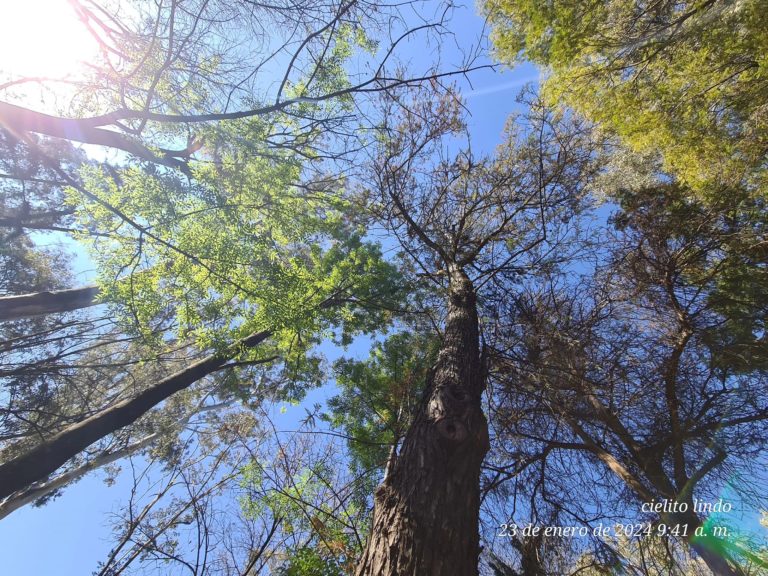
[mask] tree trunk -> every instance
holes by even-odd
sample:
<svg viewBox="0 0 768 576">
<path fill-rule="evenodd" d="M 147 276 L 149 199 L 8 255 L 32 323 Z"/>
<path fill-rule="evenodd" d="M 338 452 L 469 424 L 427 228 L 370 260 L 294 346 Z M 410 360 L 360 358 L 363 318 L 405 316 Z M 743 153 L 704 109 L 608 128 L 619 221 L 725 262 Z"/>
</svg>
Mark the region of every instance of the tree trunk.
<svg viewBox="0 0 768 576">
<path fill-rule="evenodd" d="M 176 168 L 183 168 L 183 161 L 164 154 L 159 155 L 138 141 L 118 132 L 104 128 L 120 118 L 111 119 L 110 115 L 94 118 L 66 118 L 49 115 L 5 102 L 0 102 L 0 124 L 15 133 L 31 132 L 72 141 L 118 149 L 143 159 Z"/>
<path fill-rule="evenodd" d="M 113 452 L 102 454 L 75 469 L 63 473 L 47 481 L 33 484 L 23 491 L 15 493 L 10 497 L 0 502 L 0 520 L 17 510 L 46 496 L 76 481 L 89 472 L 136 453 L 150 444 L 159 437 L 159 433 L 153 433 L 132 444 Z"/>
<path fill-rule="evenodd" d="M 36 482 L 42 481 L 71 458 L 98 440 L 136 421 L 149 410 L 175 393 L 186 388 L 202 378 L 220 369 L 243 348 L 252 348 L 270 337 L 271 331 L 261 331 L 239 341 L 223 353 L 213 354 L 166 378 L 135 396 L 122 401 L 62 430 L 25 453 L 0 466 L 0 501 Z"/>
<path fill-rule="evenodd" d="M 700 536 L 695 535 L 696 529 L 703 526 L 707 529 L 712 529 L 703 524 L 699 516 L 693 511 L 693 500 L 689 498 L 686 503 L 690 504 L 686 513 L 671 514 L 671 524 L 687 524 L 687 535 L 685 539 L 688 544 L 705 563 L 714 576 L 742 576 L 746 574 L 737 563 L 728 561 L 730 556 L 727 550 L 727 542 L 711 534 Z"/>
<path fill-rule="evenodd" d="M 100 454 L 79 467 L 72 469 L 46 481 L 36 483 L 4 500 L 0 500 L 0 521 L 16 510 L 40 499 L 55 491 L 64 487 L 78 480 L 87 473 L 134 454 L 150 445 L 161 436 L 162 432 L 158 431 L 150 434 L 133 443 L 114 451 Z M 230 402 L 223 402 L 218 404 L 204 407 L 194 411 L 175 424 L 173 429 L 179 429 L 187 424 L 191 418 L 205 412 L 217 410 L 232 403 Z"/>
<path fill-rule="evenodd" d="M 96 298 L 100 289 L 94 285 L 85 287 L 58 291 L 49 291 L 13 296 L 0 297 L 0 321 L 9 321 L 54 313 L 65 312 L 88 307 L 98 304 Z"/>
<path fill-rule="evenodd" d="M 485 384 L 480 355 L 476 298 L 472 284 L 463 271 L 454 268 L 450 279 L 447 316 L 444 338 L 436 364 L 428 379 L 425 394 L 403 442 L 402 450 L 376 492 L 371 535 L 356 572 L 357 576 L 422 576 L 431 575 L 474 576 L 478 575 L 480 479 L 481 464 L 489 446 L 487 423 L 481 408 L 481 397 Z"/>
</svg>

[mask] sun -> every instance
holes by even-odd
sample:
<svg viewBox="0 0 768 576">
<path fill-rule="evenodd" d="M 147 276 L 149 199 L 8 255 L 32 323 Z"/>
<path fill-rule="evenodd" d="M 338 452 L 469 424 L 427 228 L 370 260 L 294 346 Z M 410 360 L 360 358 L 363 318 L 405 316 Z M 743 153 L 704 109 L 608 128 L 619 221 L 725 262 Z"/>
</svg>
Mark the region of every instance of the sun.
<svg viewBox="0 0 768 576">
<path fill-rule="evenodd" d="M 78 16 L 72 4 L 67 0 L 4 0 L 0 8 L 0 84 L 9 80 L 32 77 L 37 78 L 63 79 L 75 75 L 84 69 L 84 63 L 94 59 L 98 49 L 97 43 Z"/>
</svg>

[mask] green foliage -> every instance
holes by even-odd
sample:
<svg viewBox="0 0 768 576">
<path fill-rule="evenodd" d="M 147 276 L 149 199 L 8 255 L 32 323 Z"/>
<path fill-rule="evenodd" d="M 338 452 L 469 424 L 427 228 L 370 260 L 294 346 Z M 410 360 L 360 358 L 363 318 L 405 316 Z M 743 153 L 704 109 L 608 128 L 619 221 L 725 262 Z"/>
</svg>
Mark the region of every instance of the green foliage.
<svg viewBox="0 0 768 576">
<path fill-rule="evenodd" d="M 71 276 L 69 268 L 70 255 L 59 247 L 51 247 L 47 248 L 35 246 L 28 236 L 24 235 L 9 240 L 0 245 L 0 294 L 5 295 L 61 289 L 69 285 Z"/>
<path fill-rule="evenodd" d="M 382 261 L 379 248 L 362 240 L 363 230 L 351 219 L 338 182 L 301 183 L 302 166 L 295 153 L 266 151 L 264 139 L 269 127 L 257 119 L 227 125 L 204 136 L 203 159 L 191 165 L 192 181 L 179 174 L 134 165 L 120 169 L 89 168 L 83 169 L 84 190 L 70 190 L 69 202 L 76 207 L 84 227 L 104 231 L 94 239 L 86 238 L 99 271 L 99 281 L 106 300 L 113 303 L 117 312 L 137 330 L 149 336 L 159 319 L 174 317 L 179 338 L 194 338 L 203 347 L 219 346 L 257 330 L 272 330 L 279 348 L 298 352 L 307 348 L 325 330 L 338 324 L 341 342 L 349 342 L 353 331 L 378 329 L 386 320 L 382 314 L 354 309 L 361 300 L 376 302 L 381 296 L 390 297 L 395 290 L 394 269 Z"/>
<path fill-rule="evenodd" d="M 83 155 L 66 142 L 29 136 L 27 141 L 18 138 L 4 129 L 0 129 L 0 174 L 6 177 L 0 179 L 0 294 L 20 294 L 68 287 L 72 280 L 69 270 L 70 255 L 65 253 L 61 246 L 52 246 L 53 242 L 35 243 L 29 234 L 30 229 L 41 232 L 53 229 L 65 229 L 71 222 L 71 215 L 61 206 L 64 196 L 56 174 L 45 161 L 46 155 L 57 156 L 62 166 L 77 166 L 83 163 Z"/>
<path fill-rule="evenodd" d="M 316 63 L 312 73 L 287 86 L 286 96 L 297 99 L 321 97 L 329 93 L 338 92 L 351 88 L 351 84 L 345 67 L 354 56 L 356 47 L 369 53 L 375 53 L 377 43 L 367 36 L 363 28 L 347 23 L 342 23 L 337 30 L 324 34 L 323 39 L 327 44 L 324 56 L 321 61 Z M 337 99 L 316 102 L 310 101 L 300 102 L 297 108 L 297 116 L 306 118 L 340 111 L 351 112 L 353 103 L 352 94 L 340 94 Z M 318 136 L 322 133 L 317 131 Z"/>
<path fill-rule="evenodd" d="M 560 98 L 583 114 L 616 132 L 635 151 L 661 150 L 665 167 L 703 198 L 722 191 L 711 184 L 745 188 L 753 194 L 764 195 L 767 175 L 764 158 L 768 136 L 768 65 L 768 13 L 762 0 L 728 1 L 697 0 L 678 2 L 667 0 L 650 4 L 633 0 L 585 1 L 486 0 L 485 9 L 493 23 L 493 39 L 498 57 L 507 63 L 526 59 L 547 66 L 551 72 L 545 91 L 552 101 Z"/>
<path fill-rule="evenodd" d="M 291 553 L 285 565 L 275 571 L 278 576 L 344 576 L 345 572 L 334 562 L 322 556 L 316 548 L 307 546 L 299 549 Z"/>
<path fill-rule="evenodd" d="M 264 461 L 255 461 L 245 467 L 242 474 L 242 485 L 249 491 L 240 501 L 246 517 L 252 518 L 268 515 L 280 523 L 282 534 L 301 544 L 287 546 L 286 559 L 276 573 L 290 576 L 341 575 L 350 571 L 357 553 L 356 543 L 349 527 L 360 523 L 360 509 L 353 504 L 341 505 L 329 483 L 335 474 L 329 463 L 299 464 L 295 469 L 283 470 L 280 463 L 286 455 L 280 453 L 276 464 Z"/>
<path fill-rule="evenodd" d="M 403 438 L 426 381 L 427 374 L 436 357 L 437 343 L 434 337 L 410 332 L 401 332 L 391 336 L 381 343 L 375 345 L 368 359 L 364 361 L 341 359 L 335 363 L 336 382 L 340 390 L 339 394 L 329 400 L 330 413 L 327 418 L 333 426 L 342 429 L 350 438 L 348 444 L 353 468 L 362 471 L 379 469 L 385 464 L 390 447 Z"/>
</svg>

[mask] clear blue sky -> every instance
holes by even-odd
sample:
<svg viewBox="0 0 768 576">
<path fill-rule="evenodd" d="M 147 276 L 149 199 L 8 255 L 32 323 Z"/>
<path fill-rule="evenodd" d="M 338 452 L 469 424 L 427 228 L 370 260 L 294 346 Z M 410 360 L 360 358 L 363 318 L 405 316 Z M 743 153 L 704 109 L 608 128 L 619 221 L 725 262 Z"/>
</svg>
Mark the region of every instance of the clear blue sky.
<svg viewBox="0 0 768 576">
<path fill-rule="evenodd" d="M 64 576 L 90 574 L 109 552 L 111 540 L 107 522 L 109 513 L 118 511 L 127 496 L 132 481 L 124 477 L 111 487 L 106 486 L 102 479 L 104 475 L 97 472 L 90 475 L 66 489 L 61 497 L 42 508 L 24 507 L 0 522 L 0 576 L 45 576 L 49 575 Z M 471 76 L 471 86 L 463 79 L 459 84 L 464 93 L 470 114 L 468 121 L 475 151 L 490 152 L 500 139 L 506 118 L 515 106 L 515 97 L 524 84 L 537 81 L 538 71 L 532 66 L 522 66 L 514 70 L 495 72 L 488 70 L 477 72 Z M 452 25 L 458 45 L 467 45 L 475 41 L 481 33 L 483 21 L 476 15 L 473 6 L 458 10 Z M 288 407 L 284 422 L 297 421 L 304 413 L 302 407 Z M 321 398 L 325 392 L 319 391 L 307 400 L 311 402 Z M 428 55 L 416 52 L 413 56 L 414 63 Z M 358 346 L 354 352 L 366 356 L 364 346 Z M 86 261 L 79 259 L 80 271 L 87 266 Z"/>
</svg>

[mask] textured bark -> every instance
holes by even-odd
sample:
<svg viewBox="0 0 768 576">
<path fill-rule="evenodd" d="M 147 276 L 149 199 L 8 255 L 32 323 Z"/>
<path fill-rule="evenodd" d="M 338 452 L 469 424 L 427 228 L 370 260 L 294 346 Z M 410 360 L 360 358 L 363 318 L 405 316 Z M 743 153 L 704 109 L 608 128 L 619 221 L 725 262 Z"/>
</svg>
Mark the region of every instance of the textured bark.
<svg viewBox="0 0 768 576">
<path fill-rule="evenodd" d="M 98 304 L 96 298 L 100 289 L 94 285 L 85 287 L 58 291 L 49 291 L 13 296 L 0 297 L 0 321 L 8 321 L 54 313 L 65 312 L 88 307 Z"/>
<path fill-rule="evenodd" d="M 213 354 L 166 378 L 135 396 L 117 403 L 86 419 L 70 426 L 43 441 L 32 449 L 0 466 L 0 500 L 45 479 L 71 458 L 95 442 L 111 433 L 136 421 L 149 410 L 175 393 L 186 388 L 202 378 L 220 369 L 243 348 L 254 347 L 268 338 L 272 332 L 262 331 L 241 340 L 224 353 Z"/>
<path fill-rule="evenodd" d="M 489 446 L 487 422 L 481 409 L 481 397 L 485 384 L 480 355 L 476 298 L 472 284 L 462 271 L 453 269 L 449 289 L 448 314 L 443 342 L 435 366 L 429 377 L 425 394 L 403 442 L 402 449 L 376 492 L 372 532 L 357 570 L 357 576 L 420 576 L 431 575 L 474 576 L 478 574 L 480 477 L 481 464 Z"/>
</svg>

